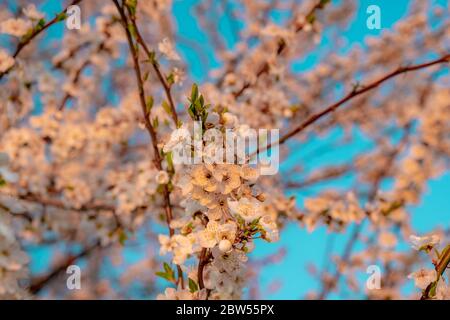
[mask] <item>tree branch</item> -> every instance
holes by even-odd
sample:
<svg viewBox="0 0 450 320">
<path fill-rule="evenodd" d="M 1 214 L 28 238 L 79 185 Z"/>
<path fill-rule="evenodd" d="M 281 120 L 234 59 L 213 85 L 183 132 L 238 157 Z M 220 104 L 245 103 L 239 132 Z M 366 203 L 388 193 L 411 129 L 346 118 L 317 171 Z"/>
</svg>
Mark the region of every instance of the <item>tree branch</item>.
<svg viewBox="0 0 450 320">
<path fill-rule="evenodd" d="M 275 145 L 282 145 L 290 138 L 301 132 L 314 123 L 354 98 L 376 88 L 385 82 L 399 75 L 409 72 L 427 68 L 438 64 L 447 63 L 450 61 L 450 53 L 447 54 L 435 60 L 426 63 L 405 67 L 401 67 L 394 71 L 369 84 L 365 86 L 362 86 L 358 89 L 353 90 L 344 97 L 326 108 L 320 112 L 311 116 L 301 124 L 280 138 L 280 139 L 277 143 L 269 144 L 265 148 L 257 150 L 251 157 L 263 151 L 268 150 Z"/>
</svg>

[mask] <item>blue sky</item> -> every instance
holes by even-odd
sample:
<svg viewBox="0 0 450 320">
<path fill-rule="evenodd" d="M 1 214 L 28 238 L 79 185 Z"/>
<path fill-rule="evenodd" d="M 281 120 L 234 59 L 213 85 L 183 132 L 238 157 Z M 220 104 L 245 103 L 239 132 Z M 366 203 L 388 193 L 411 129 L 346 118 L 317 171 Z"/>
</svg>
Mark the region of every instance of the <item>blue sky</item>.
<svg viewBox="0 0 450 320">
<path fill-rule="evenodd" d="M 287 256 L 281 263 L 264 267 L 260 279 L 263 297 L 271 299 L 295 299 L 302 298 L 308 290 L 317 288 L 318 284 L 306 271 L 307 263 L 314 263 L 321 268 L 323 261 L 325 247 L 330 236 L 324 228 L 319 228 L 311 235 L 297 225 L 291 224 L 282 233 L 280 242 L 273 244 L 259 242 L 253 256 L 258 259 L 276 251 L 281 248 L 287 248 Z M 173 0 L 173 11 L 176 21 L 178 34 L 186 39 L 197 41 L 203 50 L 203 54 L 207 57 L 207 62 L 199 59 L 198 54 L 182 43 L 178 43 L 177 47 L 191 71 L 194 80 L 201 83 L 206 77 L 208 71 L 220 65 L 212 51 L 206 35 L 197 24 L 192 14 L 193 6 L 199 0 Z M 437 225 L 448 227 L 449 213 L 445 211 L 449 206 L 450 173 L 430 182 L 425 197 L 419 206 L 411 210 L 414 228 L 421 233 L 425 233 Z M 366 9 L 369 5 L 377 4 L 381 9 L 382 28 L 387 29 L 404 16 L 410 1 L 406 0 L 360 0 L 356 16 L 347 30 L 341 30 L 348 39 L 350 45 L 363 42 L 364 38 L 371 36 L 376 36 L 382 31 L 370 30 L 366 27 Z M 48 255 L 46 250 L 36 250 L 33 254 L 34 259 L 32 267 L 36 270 L 42 270 L 46 268 L 48 261 Z M 306 57 L 293 66 L 299 71 L 312 68 L 317 61 L 317 52 Z M 341 161 L 349 155 L 348 151 L 337 150 L 320 158 L 322 163 Z M 221 33 L 226 35 L 227 44 L 231 49 L 234 44 L 228 20 L 222 16 L 219 22 Z M 49 13 L 57 12 L 61 8 L 60 1 L 51 0 L 46 2 L 41 8 Z M 321 141 L 313 141 L 306 145 L 304 149 L 292 158 L 300 157 L 320 145 Z M 335 238 L 335 253 L 340 253 L 347 236 L 338 234 Z M 64 29 L 56 26 L 49 31 L 49 40 L 59 38 Z M 274 293 L 267 294 L 268 287 L 275 280 L 280 281 L 282 285 L 280 289 Z M 131 260 L 139 259 L 143 254 L 132 251 L 126 257 Z M 289 162 L 282 165 L 282 173 L 291 165 Z M 316 52 L 328 44 L 326 38 Z M 340 182 L 343 187 L 346 182 L 343 178 Z M 434 2 L 445 4 L 446 0 Z M 363 141 L 360 146 L 356 145 L 356 149 L 363 146 Z"/>
</svg>

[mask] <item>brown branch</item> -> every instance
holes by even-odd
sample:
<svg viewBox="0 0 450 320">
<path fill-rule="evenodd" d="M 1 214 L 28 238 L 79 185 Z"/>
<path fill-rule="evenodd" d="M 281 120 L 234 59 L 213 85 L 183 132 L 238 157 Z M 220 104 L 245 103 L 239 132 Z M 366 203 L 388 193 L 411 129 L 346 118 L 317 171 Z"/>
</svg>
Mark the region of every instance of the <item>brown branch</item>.
<svg viewBox="0 0 450 320">
<path fill-rule="evenodd" d="M 207 250 L 208 249 L 204 248 L 201 250 L 200 259 L 199 257 L 198 275 L 198 280 L 199 288 L 202 289 L 204 288 L 203 273 L 204 267 L 206 264 L 206 256 Z"/>
<path fill-rule="evenodd" d="M 16 58 L 20 53 L 34 38 L 54 24 L 60 21 L 61 21 L 60 16 L 66 12 L 68 7 L 79 4 L 82 0 L 73 0 L 71 4 L 64 9 L 51 20 L 42 26 L 42 28 L 38 28 L 34 30 L 35 31 L 24 40 L 19 43 L 13 55 L 13 58 Z M 0 80 L 13 69 L 14 65 L 8 69 L 0 74 Z"/>
</svg>

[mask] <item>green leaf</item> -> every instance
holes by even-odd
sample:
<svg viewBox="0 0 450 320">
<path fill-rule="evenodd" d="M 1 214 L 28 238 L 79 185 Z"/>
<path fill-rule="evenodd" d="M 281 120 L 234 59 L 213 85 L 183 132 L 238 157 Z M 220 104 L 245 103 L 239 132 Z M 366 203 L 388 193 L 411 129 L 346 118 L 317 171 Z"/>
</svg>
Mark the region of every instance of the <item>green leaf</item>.
<svg viewBox="0 0 450 320">
<path fill-rule="evenodd" d="M 143 79 L 144 83 L 148 78 L 150 73 L 148 70 L 144 75 Z"/>
<path fill-rule="evenodd" d="M 155 273 L 156 275 L 169 281 L 171 281 L 171 279 L 170 279 L 168 274 L 167 274 L 163 272 L 159 271 Z"/>
<path fill-rule="evenodd" d="M 135 16 L 136 12 L 137 2 L 137 0 L 126 0 L 126 4 L 130 11 L 133 16 Z"/>
<path fill-rule="evenodd" d="M 174 281 L 175 279 L 175 274 L 170 265 L 165 262 L 164 261 L 163 268 L 164 266 L 164 271 L 159 271 L 155 273 L 156 275 L 165 279 L 169 281 Z"/>
<path fill-rule="evenodd" d="M 306 20 L 309 24 L 313 24 L 315 22 L 316 18 L 315 14 L 311 14 L 306 17 Z"/>
<path fill-rule="evenodd" d="M 146 110 L 147 114 L 150 114 L 151 110 L 153 106 L 154 102 L 153 96 L 149 96 L 147 99 L 146 104 Z"/>
<path fill-rule="evenodd" d="M 151 63 L 156 64 L 157 64 L 156 58 L 156 54 L 155 51 L 152 51 L 150 54 L 149 58 L 151 61 Z"/>
<path fill-rule="evenodd" d="M 137 33 L 136 32 L 134 25 L 131 23 L 128 24 L 128 29 L 133 37 L 134 38 L 136 38 Z"/>
<path fill-rule="evenodd" d="M 195 110 L 193 105 L 191 104 L 189 108 L 188 109 L 188 113 L 193 120 L 195 120 Z"/>
<path fill-rule="evenodd" d="M 151 51 L 148 56 L 148 59 L 143 61 L 145 62 L 157 65 L 156 57 L 156 53 L 153 51 Z"/>
<path fill-rule="evenodd" d="M 6 182 L 2 176 L 0 174 L 0 187 L 2 187 L 6 185 Z"/>
<path fill-rule="evenodd" d="M 195 83 L 192 85 L 191 96 L 191 102 L 194 103 L 195 103 L 198 97 L 198 87 Z"/>
<path fill-rule="evenodd" d="M 174 84 L 175 81 L 174 76 L 172 73 L 170 74 L 166 77 L 166 79 L 168 84 L 170 85 Z"/>
<path fill-rule="evenodd" d="M 158 117 L 155 117 L 152 122 L 152 126 L 156 129 L 158 128 L 159 124 L 159 122 Z"/>
<path fill-rule="evenodd" d="M 40 19 L 37 24 L 36 27 L 37 30 L 41 30 L 45 25 L 45 19 Z"/>
<path fill-rule="evenodd" d="M 173 156 L 172 152 L 170 152 L 166 154 L 166 158 L 169 170 L 173 170 L 174 167 L 173 162 Z"/>
<path fill-rule="evenodd" d="M 196 282 L 190 278 L 188 279 L 189 281 L 189 288 L 191 293 L 193 293 L 197 291 L 198 291 L 198 286 Z"/>
<path fill-rule="evenodd" d="M 67 16 L 66 12 L 61 12 L 61 13 L 57 15 L 56 20 L 58 22 L 65 20 L 67 17 Z"/>
<path fill-rule="evenodd" d="M 168 115 L 171 115 L 172 113 L 171 107 L 170 106 L 167 102 L 167 101 L 164 100 L 162 103 L 162 106 L 164 110 L 165 110 Z"/>
<path fill-rule="evenodd" d="M 118 239 L 120 244 L 123 246 L 125 243 L 125 242 L 128 238 L 128 237 L 124 230 L 120 230 L 119 233 L 119 239 Z"/>
</svg>

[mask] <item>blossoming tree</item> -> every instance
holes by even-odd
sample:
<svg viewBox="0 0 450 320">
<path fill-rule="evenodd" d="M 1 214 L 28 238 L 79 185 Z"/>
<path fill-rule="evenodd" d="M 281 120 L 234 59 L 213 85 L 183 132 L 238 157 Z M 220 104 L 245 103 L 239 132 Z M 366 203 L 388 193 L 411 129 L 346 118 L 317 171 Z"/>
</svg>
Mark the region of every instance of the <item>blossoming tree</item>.
<svg viewBox="0 0 450 320">
<path fill-rule="evenodd" d="M 56 297 L 61 298 L 100 298 L 157 297 L 161 299 L 232 299 L 260 297 L 256 279 L 263 265 L 283 259 L 283 251 L 262 260 L 252 259 L 251 251 L 263 241 L 276 243 L 289 223 L 313 232 L 319 228 L 350 235 L 341 255 L 326 251 L 329 258 L 323 270 L 311 270 L 322 286 L 306 297 L 321 300 L 345 290 L 374 299 L 401 298 L 400 288 L 412 278 L 418 289 L 410 298 L 450 299 L 447 271 L 450 261 L 447 218 L 431 235 L 416 236 L 411 224 L 410 209 L 421 201 L 429 180 L 448 172 L 450 156 L 450 98 L 448 64 L 450 60 L 450 8 L 427 1 L 412 1 L 407 15 L 392 28 L 366 40 L 364 46 L 348 46 L 343 32 L 357 11 L 358 1 L 198 1 L 190 12 L 208 43 L 207 49 L 178 30 L 171 0 L 116 0 L 90 1 L 74 0 L 58 12 L 42 9 L 40 1 L 3 1 L 0 5 L 0 250 L 0 298 Z M 205 70 L 201 82 L 196 84 L 189 69 L 191 61 L 176 50 L 179 44 L 189 47 L 205 66 L 205 52 L 220 61 L 218 68 Z M 381 287 L 361 289 L 354 274 L 374 264 L 382 268 Z M 228 153 L 227 134 L 245 140 L 255 128 L 257 147 L 253 151 L 244 142 L 243 155 Z M 323 164 L 315 159 L 332 149 L 351 147 L 358 150 L 337 163 Z M 65 274 L 68 266 L 81 264 L 81 290 L 67 290 Z M 281 165 L 279 174 L 263 174 L 262 153 L 279 156 Z M 65 26 L 74 16 L 68 14 L 70 6 L 79 6 L 82 23 L 80 29 L 68 30 Z M 292 66 L 308 56 L 317 59 L 312 68 L 300 71 Z M 264 143 L 261 132 L 280 128 L 280 138 Z M 319 139 L 321 147 L 304 157 L 297 153 Z M 31 267 L 40 256 L 50 260 L 48 268 Z M 126 257 L 134 250 L 145 256 L 136 262 Z M 398 243 L 411 241 L 414 249 L 398 250 Z M 177 161 L 180 152 L 196 161 Z M 56 39 L 52 31 L 59 26 L 63 31 Z M 219 26 L 225 18 L 229 31 Z M 351 183 L 336 185 L 343 177 Z M 243 288 L 250 288 L 248 295 L 243 295 Z"/>
</svg>

